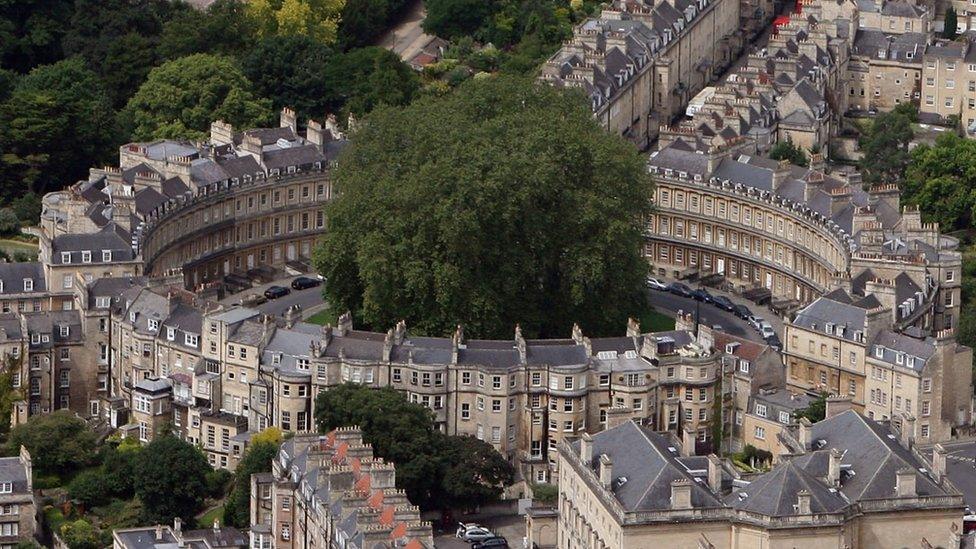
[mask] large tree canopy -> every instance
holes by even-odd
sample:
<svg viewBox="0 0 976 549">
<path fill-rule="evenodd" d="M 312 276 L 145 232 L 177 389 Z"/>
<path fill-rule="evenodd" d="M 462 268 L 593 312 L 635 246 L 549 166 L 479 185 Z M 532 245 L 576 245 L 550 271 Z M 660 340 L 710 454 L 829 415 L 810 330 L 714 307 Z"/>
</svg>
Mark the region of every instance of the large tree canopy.
<svg viewBox="0 0 976 549">
<path fill-rule="evenodd" d="M 25 446 L 31 454 L 36 475 L 59 475 L 68 474 L 77 469 L 90 463 L 95 456 L 95 434 L 87 428 L 85 422 L 66 410 L 60 410 L 48 414 L 33 416 L 25 423 L 15 427 L 11 430 L 6 450 L 8 455 L 17 455 L 20 446 Z"/>
<path fill-rule="evenodd" d="M 168 433 L 159 435 L 139 453 L 134 467 L 136 475 L 134 485 L 135 491 L 143 505 L 146 519 L 158 523 L 172 523 L 174 517 L 181 517 L 185 523 L 189 524 L 203 503 L 207 488 L 206 478 L 211 469 L 204 454 L 195 446 Z"/>
<path fill-rule="evenodd" d="M 252 85 L 232 58 L 205 54 L 196 54 L 167 62 L 152 70 L 146 81 L 130 100 L 123 115 L 132 132 L 133 139 L 143 140 L 172 137 L 198 138 L 205 137 L 213 120 L 220 119 L 242 128 L 258 126 L 271 120 L 270 101 L 256 97 L 252 90 Z"/>
<path fill-rule="evenodd" d="M 911 161 L 902 183 L 903 203 L 918 204 L 927 220 L 939 222 L 943 230 L 947 231 L 970 228 L 976 206 L 976 142 L 958 136 L 951 132 L 945 132 L 937 138 L 934 145 L 921 144 L 911 152 Z"/>
<path fill-rule="evenodd" d="M 261 40 L 241 61 L 244 74 L 253 83 L 257 93 L 272 100 L 275 111 L 287 106 L 295 109 L 301 119 L 326 115 L 330 85 L 324 68 L 330 60 L 331 48 L 308 36 L 293 35 L 289 36 L 272 36 Z"/>
<path fill-rule="evenodd" d="M 374 111 L 341 160 L 336 175 L 339 197 L 327 206 L 328 229 L 315 255 L 316 266 L 328 279 L 325 294 L 336 311 L 348 309 L 371 326 L 384 329 L 402 318 L 418 332 L 444 335 L 461 323 L 469 335 L 510 338 L 515 323 L 520 323 L 526 336 L 565 336 L 576 321 L 591 333 L 619 333 L 628 316 L 638 314 L 645 303 L 640 287 L 647 268 L 640 255 L 642 217 L 648 213 L 651 184 L 636 150 L 622 138 L 607 133 L 596 123 L 581 96 L 515 77 L 473 79 L 446 97 L 421 99 L 402 109 L 384 108 Z"/>
<path fill-rule="evenodd" d="M 378 47 L 367 47 L 353 50 L 333 57 L 324 69 L 324 78 L 330 84 L 327 105 L 331 112 L 353 113 L 357 116 L 364 115 L 380 105 L 404 105 L 410 102 L 420 87 L 420 82 L 416 72 L 400 60 L 396 54 Z"/>
<path fill-rule="evenodd" d="M 870 129 L 860 140 L 860 147 L 864 154 L 861 164 L 864 181 L 870 184 L 895 184 L 899 183 L 907 168 L 910 157 L 908 147 L 913 135 L 912 124 L 917 118 L 917 112 L 911 103 L 903 103 L 891 111 L 877 116 L 872 123 Z"/>
<path fill-rule="evenodd" d="M 52 65 L 40 66 L 27 75 L 17 79 L 8 99 L 0 105 L 0 189 L 4 196 L 14 198 L 30 190 L 39 193 L 62 188 L 85 176 L 90 165 L 110 158 L 116 134 L 115 118 L 109 101 L 98 78 L 80 58 L 71 58 Z"/>
<path fill-rule="evenodd" d="M 345 384 L 321 393 L 316 401 L 316 419 L 320 432 L 327 432 L 339 427 L 358 426 L 362 430 L 364 441 L 372 445 L 375 455 L 396 464 L 397 485 L 406 491 L 410 500 L 425 508 L 473 507 L 496 500 L 504 487 L 512 482 L 513 468 L 489 443 L 467 436 L 447 436 L 435 428 L 430 410 L 422 405 L 408 402 L 405 395 L 391 388 L 373 389 L 355 384 Z"/>
</svg>

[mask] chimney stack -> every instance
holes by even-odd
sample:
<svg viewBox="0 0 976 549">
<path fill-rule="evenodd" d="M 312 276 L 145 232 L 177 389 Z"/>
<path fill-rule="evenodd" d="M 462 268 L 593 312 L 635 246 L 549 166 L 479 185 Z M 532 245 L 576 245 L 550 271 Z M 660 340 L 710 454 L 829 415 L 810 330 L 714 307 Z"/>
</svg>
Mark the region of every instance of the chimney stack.
<svg viewBox="0 0 976 549">
<path fill-rule="evenodd" d="M 842 453 L 837 448 L 831 448 L 829 455 L 828 471 L 827 480 L 827 484 L 832 487 L 838 487 L 840 484 L 840 477 Z"/>
<path fill-rule="evenodd" d="M 612 477 L 612 460 L 605 454 L 600 455 L 599 474 L 600 482 L 605 488 L 610 489 L 613 478 Z"/>
<path fill-rule="evenodd" d="M 840 414 L 852 408 L 852 398 L 848 395 L 841 396 L 837 395 L 827 397 L 825 407 L 825 417 L 830 418 Z"/>
<path fill-rule="evenodd" d="M 812 423 L 805 417 L 801 417 L 798 421 L 798 440 L 804 451 L 808 451 L 812 449 Z"/>
<path fill-rule="evenodd" d="M 797 496 L 797 514 L 802 515 L 807 515 L 811 514 L 811 493 L 806 489 L 798 491 Z"/>
<path fill-rule="evenodd" d="M 287 107 L 285 107 L 281 110 L 280 117 L 280 127 L 288 127 L 297 132 L 297 116 L 294 110 Z"/>
<path fill-rule="evenodd" d="M 788 180 L 791 174 L 791 166 L 788 160 L 780 160 L 772 175 L 772 190 L 775 192 Z"/>
<path fill-rule="evenodd" d="M 722 465 L 720 459 L 714 454 L 709 454 L 707 458 L 708 460 L 708 484 L 711 491 L 717 495 L 720 495 L 722 490 Z"/>
<path fill-rule="evenodd" d="M 692 508 L 691 499 L 691 481 L 682 478 L 672 481 L 671 486 L 671 509 L 678 510 Z"/>
<path fill-rule="evenodd" d="M 158 524 L 155 527 L 155 537 L 156 541 L 162 541 L 163 539 L 163 530 L 162 525 Z"/>
<path fill-rule="evenodd" d="M 946 473 L 946 466 L 947 452 L 941 444 L 936 444 L 933 449 L 933 455 L 931 469 L 934 477 L 937 483 L 941 483 L 942 479 Z"/>
<path fill-rule="evenodd" d="M 916 475 L 914 469 L 908 467 L 897 470 L 896 474 L 896 484 L 895 489 L 897 497 L 914 497 L 917 495 L 916 486 Z"/>
<path fill-rule="evenodd" d="M 593 455 L 593 447 L 592 438 L 588 433 L 584 433 L 581 437 L 580 442 L 580 458 L 585 466 L 590 467 L 592 463 Z"/>
<path fill-rule="evenodd" d="M 912 416 L 903 416 L 900 432 L 900 443 L 907 448 L 911 448 L 915 435 L 915 425 L 916 419 Z"/>
<path fill-rule="evenodd" d="M 695 455 L 696 432 L 686 426 L 682 431 L 682 435 L 681 454 L 683 457 L 687 457 Z"/>
</svg>

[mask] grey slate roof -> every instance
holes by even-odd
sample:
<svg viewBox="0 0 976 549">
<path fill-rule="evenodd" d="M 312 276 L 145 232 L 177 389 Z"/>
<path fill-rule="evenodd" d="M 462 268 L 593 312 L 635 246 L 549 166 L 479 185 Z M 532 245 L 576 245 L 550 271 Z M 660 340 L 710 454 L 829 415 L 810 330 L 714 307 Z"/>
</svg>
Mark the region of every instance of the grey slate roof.
<svg viewBox="0 0 976 549">
<path fill-rule="evenodd" d="M 842 338 L 851 341 L 855 341 L 854 335 L 855 331 L 861 331 L 865 330 L 866 310 L 852 304 L 844 303 L 825 297 L 820 297 L 798 312 L 792 324 L 809 330 L 825 333 L 826 324 L 830 323 L 837 327 L 845 327 Z"/>
<path fill-rule="evenodd" d="M 25 262 L 23 263 L 0 263 L 0 295 L 5 295 L 31 293 L 42 293 L 46 291 L 46 285 L 43 270 L 43 266 L 38 262 Z M 30 291 L 25 291 L 24 279 L 31 279 L 34 288 Z"/>
<path fill-rule="evenodd" d="M 773 517 L 797 516 L 798 493 L 805 490 L 811 494 L 810 508 L 812 513 L 817 514 L 840 512 L 849 504 L 836 490 L 831 491 L 823 482 L 792 461 L 788 459 L 769 472 L 754 478 L 748 485 L 725 497 L 725 502 L 735 509 L 757 513 Z"/>
<path fill-rule="evenodd" d="M 881 330 L 871 343 L 870 357 L 890 364 L 911 368 L 921 373 L 930 358 L 935 354 L 935 345 L 931 340 L 914 338 L 887 330 Z M 901 362 L 897 359 L 901 354 Z"/>
<path fill-rule="evenodd" d="M 82 251 L 91 251 L 91 263 L 102 263 L 102 251 L 112 251 L 112 261 L 131 261 L 134 257 L 131 242 L 131 237 L 128 232 L 113 223 L 109 223 L 97 233 L 81 233 L 65 234 L 54 237 L 52 241 L 52 254 L 51 263 L 56 264 L 62 264 L 62 252 L 71 253 L 71 263 L 82 263 Z"/>
<path fill-rule="evenodd" d="M 598 472 L 600 455 L 605 454 L 611 459 L 614 478 L 626 477 L 626 481 L 613 490 L 614 495 L 626 511 L 662 510 L 669 509 L 671 504 L 671 483 L 676 480 L 687 480 L 691 482 L 691 502 L 694 508 L 716 508 L 724 505 L 709 489 L 694 480 L 677 458 L 677 453 L 671 451 L 670 442 L 667 438 L 633 422 L 627 422 L 617 427 L 592 435 L 594 463 L 590 464 L 591 469 Z M 572 444 L 574 452 L 579 455 L 579 441 Z"/>
</svg>

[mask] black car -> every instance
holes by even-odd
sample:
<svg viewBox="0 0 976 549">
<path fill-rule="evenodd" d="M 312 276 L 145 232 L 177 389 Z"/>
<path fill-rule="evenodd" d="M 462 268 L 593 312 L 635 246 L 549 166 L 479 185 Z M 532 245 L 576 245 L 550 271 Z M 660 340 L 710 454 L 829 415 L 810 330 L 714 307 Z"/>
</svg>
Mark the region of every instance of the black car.
<svg viewBox="0 0 976 549">
<path fill-rule="evenodd" d="M 668 285 L 668 291 L 674 294 L 684 297 L 692 297 L 692 290 L 686 285 L 682 283 L 678 282 L 673 282 Z"/>
<path fill-rule="evenodd" d="M 708 291 L 703 288 L 700 288 L 692 291 L 692 297 L 696 300 L 701 301 L 706 303 L 710 303 L 713 301 L 713 297 Z"/>
<path fill-rule="evenodd" d="M 735 306 L 729 299 L 723 296 L 715 296 L 712 301 L 714 305 L 722 309 L 730 312 L 734 310 Z"/>
<path fill-rule="evenodd" d="M 766 339 L 767 345 L 777 351 L 782 351 L 782 343 L 777 335 L 773 335 Z"/>
<path fill-rule="evenodd" d="M 744 305 L 735 305 L 733 312 L 740 318 L 747 320 L 750 316 L 754 316 L 752 312 L 749 308 Z"/>
<path fill-rule="evenodd" d="M 301 290 L 317 286 L 321 284 L 320 280 L 307 277 L 298 277 L 292 281 L 291 284 L 292 289 Z"/>
<path fill-rule="evenodd" d="M 290 294 L 290 289 L 280 286 L 271 286 L 264 292 L 264 296 L 269 299 L 276 299 L 284 296 Z"/>
<path fill-rule="evenodd" d="M 492 548 L 508 548 L 509 546 L 505 538 L 496 536 L 496 537 L 487 538 L 479 542 L 472 543 L 471 549 L 479 549 L 483 548 L 487 549 Z"/>
</svg>

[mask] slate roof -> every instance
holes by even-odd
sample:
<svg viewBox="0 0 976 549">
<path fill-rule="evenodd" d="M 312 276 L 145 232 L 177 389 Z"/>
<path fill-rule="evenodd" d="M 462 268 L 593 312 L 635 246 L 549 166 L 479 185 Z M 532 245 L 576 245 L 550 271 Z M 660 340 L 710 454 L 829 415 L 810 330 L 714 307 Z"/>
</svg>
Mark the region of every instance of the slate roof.
<svg viewBox="0 0 976 549">
<path fill-rule="evenodd" d="M 918 372 L 922 371 L 930 358 L 934 356 L 936 349 L 932 340 L 916 338 L 886 330 L 881 330 L 871 343 L 870 358 L 892 364 L 911 368 Z M 898 359 L 900 353 L 902 358 L 899 363 Z M 907 359 L 912 356 L 912 360 Z"/>
<path fill-rule="evenodd" d="M 325 161 L 325 157 L 316 145 L 306 145 L 294 146 L 286 148 L 266 151 L 263 155 L 262 161 L 267 169 L 278 169 L 290 166 L 305 166 Z"/>
<path fill-rule="evenodd" d="M 899 444 L 897 437 L 888 427 L 868 419 L 851 409 L 842 413 L 814 424 L 812 428 L 812 441 L 824 441 L 822 448 L 794 458 L 795 463 L 816 477 L 826 478 L 830 448 L 835 448 L 843 453 L 841 460 L 842 469 L 848 468 L 855 474 L 843 475 L 840 490 L 848 500 L 854 501 L 871 498 L 882 498 L 894 496 L 896 472 L 907 467 L 916 470 L 916 490 L 919 495 L 943 495 L 951 493 L 935 483 L 927 472 L 919 471 L 926 466 L 909 450 Z"/>
<path fill-rule="evenodd" d="M 798 312 L 792 323 L 795 326 L 826 334 L 825 329 L 827 323 L 845 327 L 842 338 L 851 341 L 855 341 L 854 332 L 865 330 L 867 310 L 857 306 L 825 297 L 820 297 Z"/>
<path fill-rule="evenodd" d="M 46 291 L 46 286 L 42 264 L 38 262 L 24 262 L 22 263 L 0 263 L 0 295 L 33 294 L 42 293 Z M 24 279 L 31 279 L 33 286 L 31 291 L 25 291 Z"/>
<path fill-rule="evenodd" d="M 668 510 L 671 506 L 671 483 L 676 480 L 687 480 L 691 482 L 691 503 L 694 508 L 715 508 L 724 506 L 722 501 L 707 488 L 697 481 L 678 460 L 676 452 L 671 452 L 671 442 L 664 436 L 631 421 L 614 428 L 592 435 L 593 453 L 593 463 L 589 465 L 598 475 L 600 455 L 606 454 L 611 460 L 614 480 L 626 477 L 627 481 L 613 488 L 613 494 L 626 511 Z M 580 442 L 572 443 L 572 448 L 578 457 Z"/>
<path fill-rule="evenodd" d="M 131 261 L 134 257 L 131 241 L 131 237 L 128 232 L 113 223 L 109 223 L 97 233 L 75 233 L 56 236 L 52 241 L 52 252 L 51 263 L 56 264 L 62 264 L 62 252 L 71 253 L 71 263 L 82 263 L 82 251 L 91 251 L 91 263 L 102 263 L 102 251 L 112 251 L 112 262 L 123 261 Z"/>
<path fill-rule="evenodd" d="M 736 510 L 752 512 L 773 517 L 797 516 L 798 493 L 805 490 L 811 494 L 810 511 L 815 514 L 837 513 L 848 506 L 848 502 L 835 490 L 831 491 L 823 482 L 799 466 L 792 460 L 786 460 L 771 471 L 756 477 L 746 486 L 726 496 L 724 501 Z"/>
</svg>

